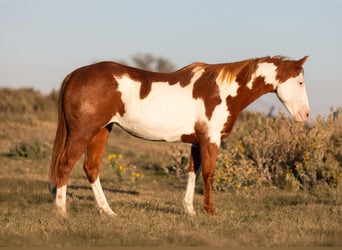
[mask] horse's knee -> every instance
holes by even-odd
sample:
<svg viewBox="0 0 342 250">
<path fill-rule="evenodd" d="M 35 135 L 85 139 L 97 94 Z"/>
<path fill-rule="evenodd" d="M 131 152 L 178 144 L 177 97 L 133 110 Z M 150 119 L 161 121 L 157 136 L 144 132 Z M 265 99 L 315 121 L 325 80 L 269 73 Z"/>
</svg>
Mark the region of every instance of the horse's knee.
<svg viewBox="0 0 342 250">
<path fill-rule="evenodd" d="M 92 166 L 91 163 L 89 163 L 85 162 L 83 166 L 83 168 L 87 176 L 88 180 L 90 183 L 94 183 L 98 177 L 99 175 L 99 168 L 97 167 Z"/>
</svg>

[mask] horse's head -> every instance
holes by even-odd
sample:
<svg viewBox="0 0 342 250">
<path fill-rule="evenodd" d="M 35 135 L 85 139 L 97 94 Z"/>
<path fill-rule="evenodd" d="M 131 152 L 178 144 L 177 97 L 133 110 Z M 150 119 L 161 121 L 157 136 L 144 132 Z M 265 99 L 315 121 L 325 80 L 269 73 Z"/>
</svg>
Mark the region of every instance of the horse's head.
<svg viewBox="0 0 342 250">
<path fill-rule="evenodd" d="M 287 64 L 291 64 L 284 67 L 283 71 L 288 71 L 283 74 L 287 74 L 291 72 L 291 77 L 284 77 L 284 80 L 280 79 L 280 83 L 277 87 L 276 92 L 279 98 L 296 121 L 305 121 L 309 118 L 310 114 L 310 109 L 306 91 L 304 79 L 304 72 L 302 66 L 308 57 L 306 56 L 301 59 L 297 61 L 287 61 Z"/>
</svg>

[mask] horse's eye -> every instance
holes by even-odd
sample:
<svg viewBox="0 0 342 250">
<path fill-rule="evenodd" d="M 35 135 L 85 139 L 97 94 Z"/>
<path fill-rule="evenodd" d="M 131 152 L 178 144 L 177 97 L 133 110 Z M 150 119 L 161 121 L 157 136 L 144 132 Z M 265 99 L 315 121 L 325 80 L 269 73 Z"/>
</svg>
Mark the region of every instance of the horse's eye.
<svg viewBox="0 0 342 250">
<path fill-rule="evenodd" d="M 303 82 L 299 82 L 300 85 L 303 85 Z"/>
</svg>

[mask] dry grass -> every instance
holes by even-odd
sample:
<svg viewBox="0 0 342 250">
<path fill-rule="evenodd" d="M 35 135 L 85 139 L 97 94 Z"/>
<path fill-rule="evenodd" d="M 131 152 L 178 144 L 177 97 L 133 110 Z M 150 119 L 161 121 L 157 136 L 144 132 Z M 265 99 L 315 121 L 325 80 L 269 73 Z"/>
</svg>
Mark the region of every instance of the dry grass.
<svg viewBox="0 0 342 250">
<path fill-rule="evenodd" d="M 90 188 L 79 165 L 73 172 L 68 193 L 68 205 L 69 217 L 66 219 L 57 214 L 54 208 L 53 200 L 47 189 L 46 177 L 48 161 L 44 159 L 39 161 L 12 159 L 1 157 L 1 161 L 6 171 L 1 171 L 0 206 L 0 246 L 7 246 L 341 246 L 342 201 L 339 190 L 324 189 L 312 194 L 301 192 L 293 193 L 277 190 L 259 190 L 250 195 L 240 194 L 214 193 L 218 213 L 217 217 L 209 217 L 201 208 L 201 196 L 199 192 L 195 195 L 195 207 L 198 212 L 197 217 L 190 217 L 183 213 L 180 201 L 183 195 L 185 183 L 180 180 L 164 178 L 147 174 L 144 180 L 132 187 L 124 183 L 115 183 L 111 175 L 111 168 L 104 166 L 102 173 L 105 192 L 112 207 L 118 216 L 113 219 L 99 213 Z"/>
<path fill-rule="evenodd" d="M 342 246 L 342 207 L 341 184 L 336 188 L 320 186 L 310 192 L 304 191 L 293 192 L 276 189 L 259 189 L 248 192 L 225 193 L 219 192 L 213 193 L 218 216 L 210 217 L 202 210 L 202 182 L 197 186 L 195 197 L 195 208 L 198 213 L 196 217 L 190 217 L 183 212 L 181 202 L 186 184 L 184 179 L 164 176 L 152 171 L 153 168 L 140 168 L 146 178 L 134 184 L 127 182 L 117 182 L 108 163 L 104 160 L 101 173 L 103 187 L 110 204 L 118 216 L 111 218 L 99 213 L 92 192 L 83 172 L 79 161 L 71 174 L 67 200 L 68 218 L 61 217 L 55 210 L 52 197 L 48 191 L 47 182 L 49 155 L 40 158 L 8 156 L 8 151 L 24 141 L 30 142 L 34 141 L 51 147 L 56 126 L 53 119 L 46 119 L 34 114 L 5 113 L 0 113 L 0 166 L 0 246 L 158 246 L 315 246 Z M 108 144 L 107 153 L 122 153 L 127 160 L 139 164 L 138 167 L 149 165 L 170 164 L 168 153 L 175 145 L 160 143 L 148 143 L 114 130 Z"/>
</svg>

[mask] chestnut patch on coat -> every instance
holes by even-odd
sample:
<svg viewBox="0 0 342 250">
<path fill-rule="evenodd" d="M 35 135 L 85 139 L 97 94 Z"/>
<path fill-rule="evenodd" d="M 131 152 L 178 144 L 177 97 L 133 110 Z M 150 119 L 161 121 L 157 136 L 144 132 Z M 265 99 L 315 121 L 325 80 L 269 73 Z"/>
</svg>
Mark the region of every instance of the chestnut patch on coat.
<svg viewBox="0 0 342 250">
<path fill-rule="evenodd" d="M 200 98 L 204 101 L 206 115 L 208 118 L 210 120 L 216 106 L 220 104 L 222 101 L 220 96 L 220 92 L 218 84 L 229 84 L 234 80 L 241 86 L 247 87 L 245 86 L 252 78 L 256 70 L 259 59 L 251 59 L 238 62 L 221 64 L 199 64 L 205 70 L 204 72 L 194 85 L 193 94 L 194 99 Z M 238 91 L 238 94 L 242 91 Z"/>
<path fill-rule="evenodd" d="M 290 78 L 298 76 L 299 74 L 303 72 L 303 70 L 302 66 L 305 61 L 307 57 L 305 57 L 299 61 L 295 61 L 287 59 L 284 57 L 280 56 L 276 56 L 274 57 L 266 57 L 259 61 L 261 62 L 265 62 L 272 63 L 277 67 L 276 72 L 277 72 L 276 76 L 276 80 L 280 81 L 278 82 L 280 83 L 284 82 Z"/>
<path fill-rule="evenodd" d="M 198 144 L 201 140 L 206 139 L 208 139 L 208 127 L 206 123 L 202 122 L 196 122 L 194 125 L 194 132 L 190 134 L 185 134 L 181 136 L 181 141 L 185 143 Z"/>
<path fill-rule="evenodd" d="M 125 74 L 129 76 L 133 80 L 141 83 L 140 92 L 140 99 L 146 98 L 149 94 L 152 88 L 152 84 L 159 84 L 158 82 L 168 83 L 169 85 L 173 85 L 179 83 L 183 87 L 187 86 L 190 82 L 194 74 L 192 71 L 193 67 L 190 65 L 176 71 L 168 73 L 158 72 L 152 72 L 136 68 L 115 63 L 111 63 L 112 65 L 112 71 L 115 76 L 121 76 Z"/>
<path fill-rule="evenodd" d="M 216 83 L 216 79 L 217 75 L 216 73 L 211 71 L 205 70 L 205 71 L 201 76 L 195 83 L 193 89 L 193 96 L 194 100 L 199 98 L 203 100 L 205 107 L 205 112 L 208 119 L 210 120 L 211 117 L 216 106 L 220 104 L 222 101 L 220 97 L 219 87 Z"/>
<path fill-rule="evenodd" d="M 236 82 L 241 86 L 243 86 L 247 84 L 251 79 L 257 68 L 258 60 L 259 59 L 253 59 L 246 62 L 248 62 L 248 63 L 244 65 L 244 66 L 238 73 L 236 77 Z"/>
<path fill-rule="evenodd" d="M 265 82 L 265 77 L 261 76 L 257 76 L 253 81 L 252 85 L 252 89 L 250 89 L 245 85 L 250 81 L 245 76 L 241 78 L 244 79 L 244 83 L 240 87 L 238 90 L 237 96 L 233 97 L 229 95 L 226 99 L 226 103 L 230 114 L 227 118 L 227 120 L 221 132 L 222 138 L 227 137 L 230 133 L 232 129 L 234 124 L 236 121 L 241 110 L 242 110 L 255 100 L 265 93 L 274 91 L 273 85 Z"/>
<path fill-rule="evenodd" d="M 118 89 L 118 84 L 112 75 L 112 69 L 110 64 L 106 63 L 99 63 L 87 66 L 78 69 L 71 74 L 64 93 L 64 98 L 69 100 L 68 105 L 73 107 L 65 107 L 66 111 L 73 110 L 73 112 L 69 114 L 71 118 L 75 117 L 79 118 L 77 110 L 84 112 L 88 115 L 89 122 L 93 119 L 101 120 L 101 123 L 106 123 L 118 112 L 122 117 L 125 112 L 125 106 L 121 97 L 121 93 Z M 84 125 L 88 123 L 88 121 L 84 121 Z"/>
</svg>

